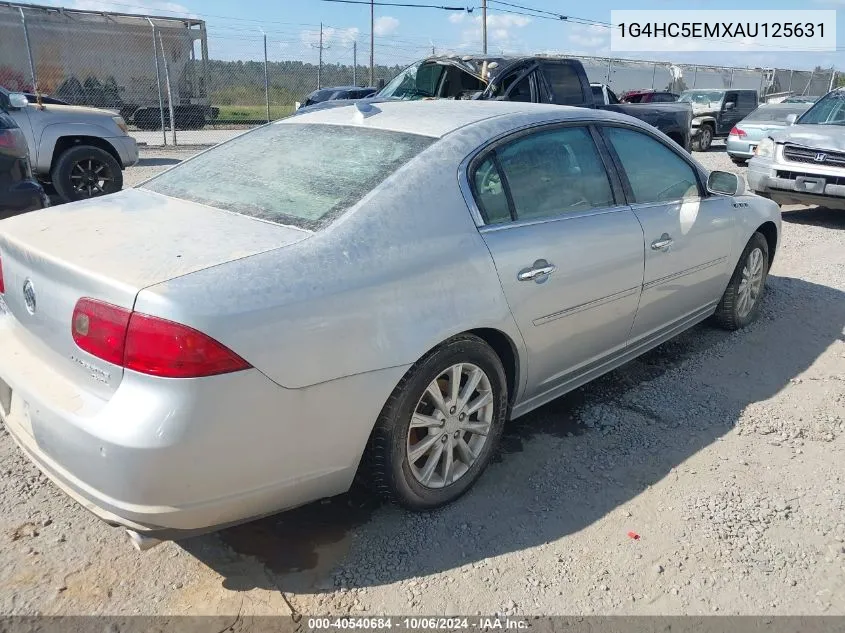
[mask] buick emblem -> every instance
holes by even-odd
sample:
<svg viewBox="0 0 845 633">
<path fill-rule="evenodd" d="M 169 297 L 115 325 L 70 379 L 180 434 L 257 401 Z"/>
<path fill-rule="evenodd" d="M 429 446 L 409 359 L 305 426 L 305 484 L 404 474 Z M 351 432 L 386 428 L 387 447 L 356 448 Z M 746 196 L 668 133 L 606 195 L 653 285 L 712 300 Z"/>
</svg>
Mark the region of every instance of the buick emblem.
<svg viewBox="0 0 845 633">
<path fill-rule="evenodd" d="M 35 289 L 30 279 L 26 279 L 23 286 L 23 293 L 25 305 L 28 312 L 32 315 L 36 312 L 37 306 Z"/>
<path fill-rule="evenodd" d="M 817 153 L 815 157 L 815 162 L 824 162 L 826 155 L 825 153 Z"/>
</svg>

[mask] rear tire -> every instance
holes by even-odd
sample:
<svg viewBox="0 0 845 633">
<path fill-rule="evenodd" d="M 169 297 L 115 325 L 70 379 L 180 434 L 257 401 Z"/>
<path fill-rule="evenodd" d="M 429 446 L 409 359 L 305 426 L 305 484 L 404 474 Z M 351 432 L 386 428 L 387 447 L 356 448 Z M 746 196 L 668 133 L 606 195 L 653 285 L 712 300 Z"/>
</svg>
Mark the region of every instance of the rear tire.
<svg viewBox="0 0 845 633">
<path fill-rule="evenodd" d="M 428 510 L 450 503 L 465 493 L 478 479 L 493 457 L 504 425 L 508 407 L 507 381 L 501 361 L 493 349 L 480 338 L 468 334 L 454 337 L 427 354 L 410 369 L 397 386 L 382 410 L 369 441 L 364 458 L 365 477 L 381 497 L 415 511 Z M 439 407 L 434 405 L 436 396 L 432 389 L 437 389 L 442 399 Z M 473 412 L 466 414 L 480 402 L 489 402 Z M 477 386 L 465 394 L 473 380 Z M 456 391 L 452 391 L 452 384 L 460 385 Z"/>
<path fill-rule="evenodd" d="M 728 330 L 736 330 L 747 326 L 759 316 L 768 273 L 769 257 L 769 249 L 767 240 L 761 233 L 755 232 L 747 244 L 737 264 L 730 281 L 716 310 L 714 317 L 718 325 Z"/>
<path fill-rule="evenodd" d="M 77 145 L 64 151 L 56 161 L 51 172 L 51 179 L 58 195 L 65 203 L 95 197 L 121 191 L 123 184 L 123 174 L 119 163 L 110 153 L 98 147 L 87 145 Z"/>
</svg>

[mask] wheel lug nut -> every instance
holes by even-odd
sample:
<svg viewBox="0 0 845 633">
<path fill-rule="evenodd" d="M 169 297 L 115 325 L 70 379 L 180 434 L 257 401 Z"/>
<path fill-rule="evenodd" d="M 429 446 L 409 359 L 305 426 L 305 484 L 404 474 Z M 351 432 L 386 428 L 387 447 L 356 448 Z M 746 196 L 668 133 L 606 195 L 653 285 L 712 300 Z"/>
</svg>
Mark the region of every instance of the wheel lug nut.
<svg viewBox="0 0 845 633">
<path fill-rule="evenodd" d="M 464 421 L 466 417 L 467 416 L 463 413 L 461 413 L 459 417 L 460 422 L 461 421 Z"/>
<path fill-rule="evenodd" d="M 455 408 L 454 406 L 450 408 L 450 414 L 454 414 L 456 410 L 456 406 Z"/>
<path fill-rule="evenodd" d="M 459 435 L 459 431 L 455 431 L 454 434 L 454 438 L 457 439 L 458 439 Z"/>
<path fill-rule="evenodd" d="M 444 443 L 446 442 L 448 437 L 447 434 L 445 434 L 441 437 L 441 441 Z"/>
</svg>

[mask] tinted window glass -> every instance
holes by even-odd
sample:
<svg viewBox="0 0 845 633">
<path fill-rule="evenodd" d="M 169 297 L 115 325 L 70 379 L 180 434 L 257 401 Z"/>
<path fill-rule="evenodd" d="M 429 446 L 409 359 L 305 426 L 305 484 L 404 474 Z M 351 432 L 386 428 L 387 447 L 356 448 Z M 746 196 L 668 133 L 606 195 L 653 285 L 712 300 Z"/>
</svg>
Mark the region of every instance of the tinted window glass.
<svg viewBox="0 0 845 633">
<path fill-rule="evenodd" d="M 528 102 L 532 102 L 530 79 L 530 75 L 524 77 L 517 82 L 520 72 L 516 72 L 505 78 L 502 83 L 502 92 L 509 101 Z"/>
<path fill-rule="evenodd" d="M 434 138 L 364 127 L 289 123 L 279 123 L 258 128 L 182 163 L 144 184 L 144 188 L 166 195 L 204 204 L 269 221 L 315 229 L 325 225 L 345 209 L 351 206 L 400 167 L 434 142 Z"/>
<path fill-rule="evenodd" d="M 644 100 L 644 95 L 638 94 L 634 94 L 636 95 L 631 95 L 625 98 L 628 103 L 640 103 Z"/>
<path fill-rule="evenodd" d="M 738 94 L 738 108 L 747 111 L 753 110 L 757 106 L 757 102 L 756 95 L 751 92 L 742 92 Z"/>
<path fill-rule="evenodd" d="M 554 98 L 555 103 L 562 104 L 572 104 L 576 105 L 583 104 L 585 100 L 581 84 L 580 77 L 571 64 L 546 64 L 543 67 Z"/>
<path fill-rule="evenodd" d="M 658 93 L 654 95 L 653 102 L 664 103 L 673 102 L 676 100 L 674 95 L 666 93 Z"/>
<path fill-rule="evenodd" d="M 591 86 L 591 89 L 593 97 L 594 103 L 600 103 L 598 104 L 604 103 L 604 96 L 603 92 L 602 87 L 598 86 Z"/>
<path fill-rule="evenodd" d="M 620 103 L 620 101 L 618 97 L 613 91 L 608 88 L 607 90 L 608 98 L 610 104 L 616 104 Z"/>
<path fill-rule="evenodd" d="M 536 133 L 522 138 L 496 151 L 498 159 L 512 197 L 517 219 L 529 219 L 549 217 L 568 212 L 607 207 L 614 204 L 612 192 L 605 169 L 591 136 L 586 128 L 565 128 Z"/>
<path fill-rule="evenodd" d="M 494 224 L 511 221 L 510 209 L 498 169 L 493 158 L 489 157 L 476 168 L 473 178 L 473 183 L 476 196 L 485 224 Z"/>
<path fill-rule="evenodd" d="M 645 203 L 667 201 L 700 196 L 696 176 L 692 167 L 662 143 L 641 132 L 623 128 L 607 127 L 605 132 L 619 157 L 632 189 L 636 203 Z"/>
<path fill-rule="evenodd" d="M 763 105 L 755 110 L 744 119 L 745 122 L 774 122 L 785 123 L 786 119 L 789 114 L 794 114 L 799 115 L 806 111 L 810 104 L 789 104 L 785 105 L 777 104 L 772 105 Z"/>
</svg>

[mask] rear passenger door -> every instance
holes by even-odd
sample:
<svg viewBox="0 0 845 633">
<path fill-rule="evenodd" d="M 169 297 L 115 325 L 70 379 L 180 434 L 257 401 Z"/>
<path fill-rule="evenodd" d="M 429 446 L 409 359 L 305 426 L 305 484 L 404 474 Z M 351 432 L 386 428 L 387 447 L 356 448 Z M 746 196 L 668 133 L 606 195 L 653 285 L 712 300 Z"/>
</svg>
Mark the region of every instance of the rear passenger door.
<svg viewBox="0 0 845 633">
<path fill-rule="evenodd" d="M 683 150 L 675 144 L 670 145 L 639 128 L 604 124 L 603 134 L 620 167 L 619 171 L 631 206 L 643 228 L 645 241 L 645 268 L 642 295 L 631 333 L 631 344 L 659 337 L 713 310 L 725 287 L 730 269 L 729 257 L 733 238 L 735 210 L 729 197 L 707 195 L 697 171 Z"/>
<path fill-rule="evenodd" d="M 615 172 L 608 172 L 609 158 L 596 146 L 595 131 L 585 124 L 536 128 L 513 135 L 480 153 L 469 165 L 467 176 L 477 207 L 481 233 L 491 253 L 506 296 L 528 350 L 526 399 L 538 399 L 562 388 L 601 363 L 603 357 L 623 349 L 634 318 L 642 283 L 644 251 L 642 230 L 632 210 L 627 206 Z"/>
</svg>

